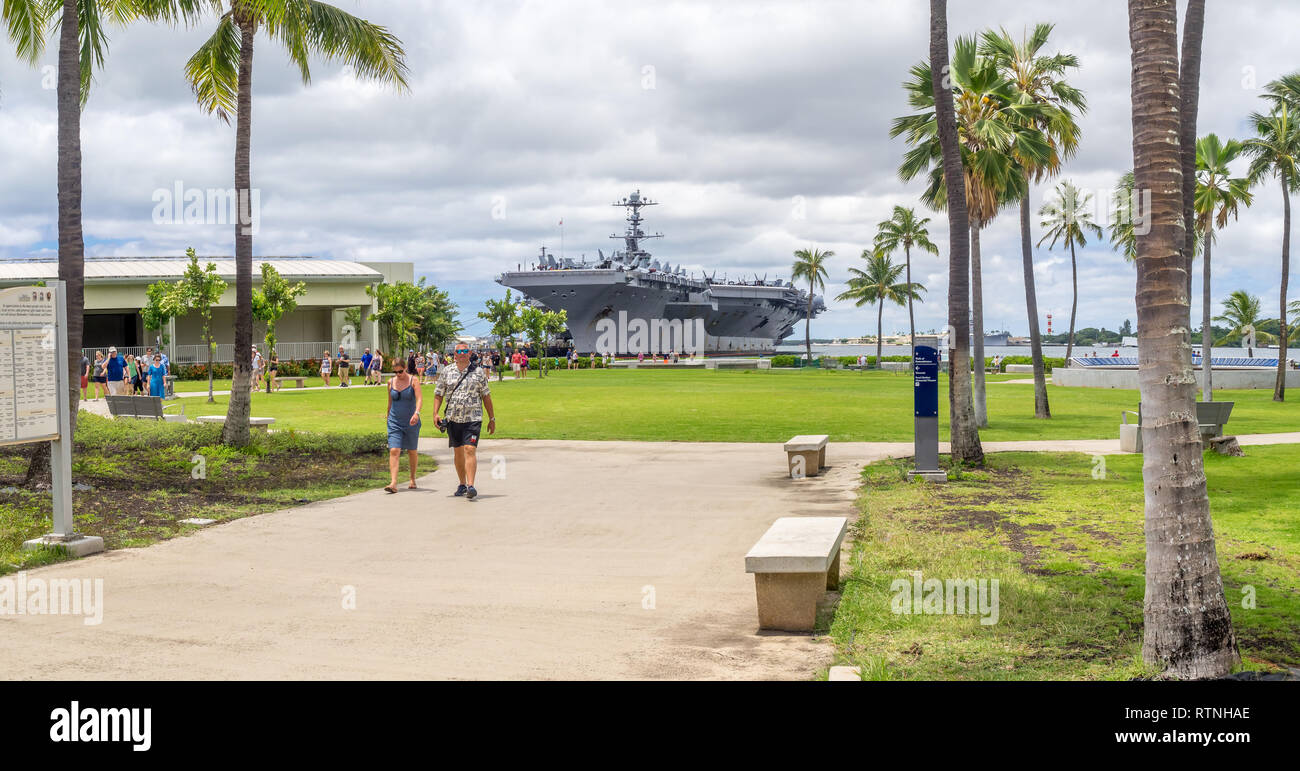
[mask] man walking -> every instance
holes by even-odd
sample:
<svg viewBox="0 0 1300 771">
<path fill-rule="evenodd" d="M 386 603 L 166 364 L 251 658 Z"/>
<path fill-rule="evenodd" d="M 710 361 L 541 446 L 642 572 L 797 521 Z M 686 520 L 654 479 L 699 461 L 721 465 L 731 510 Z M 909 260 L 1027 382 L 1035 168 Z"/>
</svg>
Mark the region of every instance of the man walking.
<svg viewBox="0 0 1300 771">
<path fill-rule="evenodd" d="M 340 387 L 349 387 L 351 370 L 351 364 L 349 355 L 341 344 L 338 349 L 338 356 L 336 360 L 337 368 L 340 380 Z"/>
<path fill-rule="evenodd" d="M 370 384 L 370 364 L 373 358 L 369 347 L 364 349 L 361 359 L 361 370 L 364 377 L 364 384 Z"/>
<path fill-rule="evenodd" d="M 434 413 L 437 426 L 448 434 L 449 446 L 453 449 L 455 466 L 459 482 L 455 495 L 472 500 L 479 494 L 474 486 L 477 465 L 476 452 L 482 425 L 482 415 L 485 407 L 489 417 L 488 434 L 495 433 L 494 405 L 491 399 L 488 376 L 484 369 L 470 363 L 470 349 L 468 344 L 459 342 L 455 344 L 453 361 L 443 367 L 435 387 Z M 447 404 L 445 418 L 437 416 L 445 399 Z"/>
<path fill-rule="evenodd" d="M 124 383 L 125 377 L 125 360 L 120 356 L 116 347 L 110 347 L 105 372 L 110 395 L 125 395 Z"/>
</svg>

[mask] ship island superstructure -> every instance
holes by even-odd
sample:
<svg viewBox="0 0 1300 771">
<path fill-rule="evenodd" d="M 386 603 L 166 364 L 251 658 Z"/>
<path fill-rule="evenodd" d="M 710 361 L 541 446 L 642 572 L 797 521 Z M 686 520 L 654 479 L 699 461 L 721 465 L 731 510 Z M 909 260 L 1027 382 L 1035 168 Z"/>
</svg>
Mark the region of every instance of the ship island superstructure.
<svg viewBox="0 0 1300 771">
<path fill-rule="evenodd" d="M 716 275 L 690 274 L 680 265 L 661 263 L 642 247 L 643 240 L 662 238 L 662 233 L 645 233 L 641 209 L 659 204 L 642 196 L 639 190 L 612 205 L 626 209 L 626 232 L 610 237 L 622 241 L 623 248 L 607 256 L 598 249 L 599 260 L 592 263 L 565 258 L 558 260 L 543 247 L 532 269 L 505 272 L 496 279 L 499 284 L 518 290 L 534 302 L 552 310 L 566 310 L 572 345 L 581 353 L 612 353 L 622 355 L 641 353 L 696 352 L 712 355 L 756 355 L 773 353 L 778 344 L 793 333 L 795 324 L 826 309 L 822 297 L 810 294 L 782 280 L 718 281 Z M 672 337 L 653 334 L 655 329 L 675 330 Z"/>
</svg>

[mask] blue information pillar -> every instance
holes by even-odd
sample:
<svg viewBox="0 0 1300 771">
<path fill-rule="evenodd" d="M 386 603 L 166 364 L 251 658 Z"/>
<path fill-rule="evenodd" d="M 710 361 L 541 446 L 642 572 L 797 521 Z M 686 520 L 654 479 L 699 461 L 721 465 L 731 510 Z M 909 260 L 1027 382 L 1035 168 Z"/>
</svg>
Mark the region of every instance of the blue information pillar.
<svg viewBox="0 0 1300 771">
<path fill-rule="evenodd" d="M 934 336 L 916 336 L 913 353 L 914 397 L 914 439 L 915 469 L 908 472 L 909 477 L 919 477 L 932 481 L 947 481 L 946 473 L 939 467 L 938 436 L 939 357 L 938 338 Z"/>
</svg>

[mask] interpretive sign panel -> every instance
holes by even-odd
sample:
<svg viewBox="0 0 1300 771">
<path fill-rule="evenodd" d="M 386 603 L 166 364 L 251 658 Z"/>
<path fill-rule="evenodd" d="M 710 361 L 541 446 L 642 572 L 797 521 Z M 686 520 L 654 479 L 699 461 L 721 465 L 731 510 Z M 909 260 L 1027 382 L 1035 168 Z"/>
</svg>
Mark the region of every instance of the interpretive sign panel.
<svg viewBox="0 0 1300 771">
<path fill-rule="evenodd" d="M 52 440 L 59 436 L 58 349 L 56 333 L 55 289 L 43 287 L 19 287 L 0 290 L 0 445 Z"/>
</svg>

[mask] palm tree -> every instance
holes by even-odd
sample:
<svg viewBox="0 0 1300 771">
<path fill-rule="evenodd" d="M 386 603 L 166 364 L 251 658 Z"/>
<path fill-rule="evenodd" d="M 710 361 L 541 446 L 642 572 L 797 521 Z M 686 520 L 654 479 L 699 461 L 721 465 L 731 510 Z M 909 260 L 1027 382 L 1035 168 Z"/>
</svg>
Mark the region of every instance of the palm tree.
<svg viewBox="0 0 1300 771">
<path fill-rule="evenodd" d="M 1191 224 L 1194 220 L 1197 124 L 1199 103 L 1199 84 L 1205 0 L 1188 0 L 1186 16 L 1183 25 L 1183 36 L 1179 68 L 1180 90 L 1180 130 L 1179 134 L 1183 200 L 1183 220 L 1186 224 L 1184 244 L 1182 249 L 1186 273 L 1185 281 L 1188 300 L 1187 328 L 1192 329 L 1191 300 L 1193 289 L 1193 261 L 1200 254 L 1199 240 Z"/>
<path fill-rule="evenodd" d="M 1185 244 L 1179 136 L 1181 126 L 1176 4 L 1159 0 L 1129 0 L 1132 87 L 1131 92 L 1135 187 L 1151 191 L 1148 232 L 1136 234 L 1136 298 L 1139 344 L 1143 352 L 1139 373 L 1143 423 L 1146 546 L 1143 657 L 1147 663 L 1164 667 L 1168 675 L 1179 679 L 1217 677 L 1227 674 L 1239 659 L 1217 558 L 1196 415 L 1195 382 L 1191 366 L 1184 253 Z"/>
<path fill-rule="evenodd" d="M 1279 300 L 1279 345 L 1278 366 L 1273 397 L 1274 401 L 1283 401 L 1285 397 L 1286 354 L 1289 337 L 1287 318 L 1287 301 L 1289 278 L 1289 244 L 1291 212 L 1290 193 L 1300 182 L 1300 170 L 1297 165 L 1300 154 L 1300 125 L 1292 118 L 1293 112 L 1289 104 L 1283 103 L 1276 106 L 1270 114 L 1252 113 L 1249 120 L 1255 131 L 1255 136 L 1244 140 L 1245 153 L 1252 158 L 1248 173 L 1252 185 L 1258 184 L 1268 177 L 1276 177 L 1279 181 L 1283 199 L 1283 226 L 1281 254 L 1281 280 Z"/>
<path fill-rule="evenodd" d="M 946 0 L 930 0 L 930 27 L 929 58 L 932 63 L 928 93 L 934 112 L 935 163 L 940 166 L 944 189 L 954 191 L 948 208 L 949 268 L 948 323 L 950 340 L 949 373 L 950 433 L 951 456 L 957 463 L 983 465 L 984 456 L 979 435 L 979 423 L 974 411 L 972 396 L 969 326 L 970 318 L 970 219 L 967 204 L 965 169 L 955 113 L 949 62 Z M 921 101 L 913 107 L 925 109 L 922 94 L 915 95 Z"/>
<path fill-rule="evenodd" d="M 806 279 L 809 283 L 808 305 L 806 319 L 806 350 L 807 360 L 811 363 L 810 321 L 813 315 L 813 309 L 815 294 L 818 288 L 825 289 L 825 280 L 827 276 L 826 262 L 834 255 L 834 251 L 811 248 L 794 251 L 795 262 L 792 268 L 792 281 Z"/>
<path fill-rule="evenodd" d="M 868 262 L 866 271 L 850 266 L 849 271 L 852 275 L 848 281 L 848 289 L 836 297 L 837 301 L 854 301 L 857 308 L 872 302 L 878 304 L 877 369 L 882 366 L 883 308 L 886 301 L 909 306 L 912 300 L 920 300 L 919 291 L 924 291 L 924 286 L 907 281 L 899 284 L 898 279 L 907 266 L 893 264 L 887 253 L 878 249 L 874 250 L 863 250 L 861 257 Z"/>
<path fill-rule="evenodd" d="M 201 109 L 229 124 L 232 112 L 236 118 L 235 163 L 235 191 L 240 213 L 235 228 L 236 294 L 233 386 L 223 433 L 223 443 L 240 447 L 248 442 L 251 374 L 253 214 L 251 207 L 251 176 L 252 82 L 255 37 L 260 30 L 285 47 L 304 84 L 310 84 L 309 58 L 314 55 L 347 63 L 355 76 L 407 88 L 405 54 L 400 41 L 386 29 L 316 0 L 228 0 L 228 9 L 219 18 L 215 32 L 186 64 L 185 74 Z M 162 7 L 187 0 L 139 0 Z"/>
<path fill-rule="evenodd" d="M 1223 339 L 1216 341 L 1215 345 L 1221 345 L 1234 340 L 1240 340 L 1247 349 L 1249 357 L 1253 357 L 1253 343 L 1268 343 L 1274 339 L 1273 335 L 1257 328 L 1269 320 L 1261 316 L 1260 298 L 1251 295 L 1244 290 L 1234 290 L 1223 303 L 1224 312 L 1213 320 L 1228 323 L 1230 331 Z"/>
<path fill-rule="evenodd" d="M 905 253 L 906 279 L 908 285 L 912 284 L 911 274 L 910 249 L 914 246 L 930 254 L 938 255 L 938 247 L 930 241 L 926 225 L 930 222 L 929 218 L 918 218 L 914 209 L 895 205 L 890 219 L 879 223 L 874 245 L 877 250 L 889 254 L 902 247 Z M 910 343 L 914 348 L 915 326 L 912 298 L 909 294 L 907 301 L 909 316 Z"/>
<path fill-rule="evenodd" d="M 1111 246 L 1118 250 L 1128 263 L 1132 263 L 1137 259 L 1137 237 L 1135 231 L 1135 216 L 1140 212 L 1135 212 L 1133 199 L 1135 187 L 1133 170 L 1124 173 L 1117 183 L 1108 228 Z"/>
<path fill-rule="evenodd" d="M 1045 233 L 1038 243 L 1039 247 L 1050 238 L 1049 250 L 1053 249 L 1059 241 L 1070 250 L 1072 273 L 1072 303 L 1066 354 L 1067 365 L 1072 355 L 1078 298 L 1076 247 L 1087 247 L 1086 234 L 1091 231 L 1097 238 L 1102 238 L 1102 229 L 1093 220 L 1088 205 L 1092 198 L 1092 194 L 1083 194 L 1067 179 L 1057 186 L 1055 199 L 1044 204 L 1039 211 Z"/>
<path fill-rule="evenodd" d="M 1078 146 L 1080 131 L 1074 116 L 1086 112 L 1087 106 L 1083 92 L 1065 82 L 1066 71 L 1079 68 L 1079 59 L 1071 54 L 1042 55 L 1054 25 L 1039 23 L 1018 42 L 1003 28 L 998 33 L 987 31 L 982 36 L 981 52 L 992 59 L 1004 75 L 1014 83 L 1017 96 L 1021 103 L 1038 105 L 1043 108 L 1039 114 L 1024 117 L 1030 127 L 1040 132 L 1051 148 L 1047 157 L 1017 157 L 1025 181 L 1020 201 L 1020 215 L 1022 260 L 1035 387 L 1035 418 L 1050 418 L 1033 268 L 1032 237 L 1030 219 L 1030 181 L 1040 182 L 1058 173 L 1062 162 L 1073 156 Z"/>
<path fill-rule="evenodd" d="M 1204 401 L 1212 401 L 1212 370 L 1211 249 L 1215 227 L 1221 229 L 1226 226 L 1229 216 L 1236 220 L 1240 206 L 1250 206 L 1254 196 L 1249 192 L 1250 181 L 1246 178 L 1230 177 L 1229 165 L 1244 153 L 1244 145 L 1236 140 L 1221 141 L 1214 133 L 1197 140 L 1196 155 L 1197 174 L 1195 207 L 1198 231 L 1203 234 L 1203 289 L 1202 366 L 1203 376 L 1202 397 Z"/>
<path fill-rule="evenodd" d="M 1023 196 L 1025 178 L 1018 159 L 1032 159 L 1037 163 L 1047 162 L 1052 150 L 1044 135 L 1034 127 L 1034 120 L 1046 111 L 1043 105 L 1022 102 L 1012 81 L 1002 76 L 992 58 L 978 55 L 975 39 L 959 37 L 954 43 L 954 57 L 949 69 L 970 233 L 970 267 L 975 356 L 973 402 L 978 425 L 988 426 L 984 379 L 982 278 L 979 240 L 981 231 L 1003 206 Z M 937 212 L 948 205 L 947 185 L 941 162 L 930 62 L 922 62 L 912 67 L 910 79 L 903 84 L 911 107 L 922 112 L 893 119 L 890 137 L 904 135 L 911 148 L 906 152 L 898 173 L 906 181 L 928 171 L 928 184 L 921 200 Z"/>
</svg>

